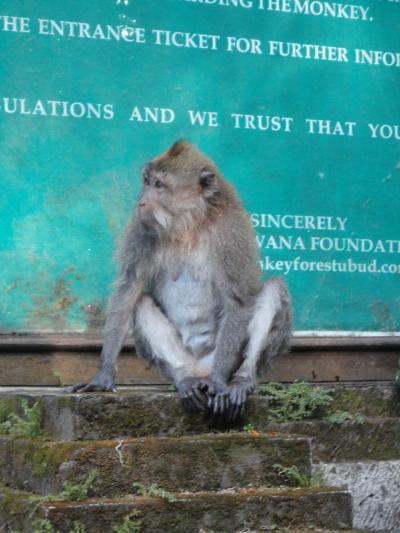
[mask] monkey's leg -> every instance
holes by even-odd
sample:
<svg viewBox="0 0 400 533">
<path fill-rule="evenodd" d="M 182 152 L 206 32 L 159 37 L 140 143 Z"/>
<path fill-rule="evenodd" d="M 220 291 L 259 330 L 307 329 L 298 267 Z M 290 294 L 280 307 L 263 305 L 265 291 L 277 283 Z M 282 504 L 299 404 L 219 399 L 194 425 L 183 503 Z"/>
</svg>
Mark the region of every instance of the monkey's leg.
<svg viewBox="0 0 400 533">
<path fill-rule="evenodd" d="M 154 361 L 168 377 L 172 378 L 182 401 L 185 407 L 191 411 L 204 410 L 203 397 L 199 389 L 201 378 L 194 377 L 195 370 L 197 361 L 185 348 L 178 333 L 166 316 L 149 296 L 143 296 L 138 304 L 135 316 L 134 329 L 134 335 L 140 351 L 143 356 Z"/>
<path fill-rule="evenodd" d="M 104 340 L 100 358 L 99 369 L 94 378 L 88 383 L 80 383 L 67 389 L 67 392 L 81 392 L 102 391 L 115 392 L 114 382 L 116 373 L 116 362 L 121 349 L 131 327 L 134 307 L 139 297 L 141 289 L 141 285 L 126 281 L 120 284 L 113 293 L 110 299 L 107 312 L 107 317 L 104 334 Z"/>
<path fill-rule="evenodd" d="M 232 378 L 229 388 L 230 410 L 230 418 L 234 419 L 243 415 L 247 398 L 255 389 L 259 373 L 268 366 L 271 360 L 287 348 L 291 335 L 291 312 L 290 297 L 285 282 L 280 278 L 272 278 L 265 283 L 256 301 L 253 314 L 248 326 L 248 342 L 244 354 L 243 362 Z"/>
</svg>

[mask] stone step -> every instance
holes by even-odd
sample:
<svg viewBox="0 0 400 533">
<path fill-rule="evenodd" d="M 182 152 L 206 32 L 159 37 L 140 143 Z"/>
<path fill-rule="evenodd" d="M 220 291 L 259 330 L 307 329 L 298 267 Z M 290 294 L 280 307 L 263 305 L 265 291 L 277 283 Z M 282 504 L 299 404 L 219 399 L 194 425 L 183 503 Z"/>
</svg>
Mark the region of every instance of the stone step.
<svg viewBox="0 0 400 533">
<path fill-rule="evenodd" d="M 61 533 L 68 533 L 77 522 L 85 526 L 85 533 L 114 533 L 115 527 L 122 524 L 129 515 L 141 533 L 160 532 L 188 533 L 213 532 L 223 533 L 228 532 L 267 530 L 280 531 L 303 528 L 352 529 L 352 513 L 351 496 L 347 491 L 338 489 L 307 489 L 259 488 L 257 489 L 243 489 L 237 492 L 227 491 L 216 492 L 182 493 L 174 495 L 177 500 L 172 502 L 160 497 L 128 496 L 117 499 L 93 499 L 77 502 L 51 502 L 38 504 L 37 511 L 51 523 Z M 32 533 L 33 522 L 28 510 L 33 506 L 28 496 L 11 490 L 3 490 L 0 497 L 0 523 L 25 533 Z"/>
<path fill-rule="evenodd" d="M 372 460 L 379 461 L 396 460 L 400 459 L 400 418 L 369 417 L 364 419 L 362 423 L 355 422 L 333 423 L 318 419 L 282 424 L 268 424 L 261 430 L 270 432 L 277 431 L 282 433 L 286 431 L 295 434 L 313 438 L 312 452 L 314 462 L 322 461 L 326 462 Z"/>
<path fill-rule="evenodd" d="M 31 404 L 37 401 L 41 408 L 43 430 L 51 439 L 71 440 L 112 439 L 128 437 L 157 436 L 172 436 L 209 432 L 210 424 L 200 415 L 187 415 L 183 410 L 177 394 L 166 387 L 144 387 L 120 388 L 116 394 L 104 393 L 66 394 L 59 388 L 31 388 L 19 389 L 3 387 L 0 391 L 0 413 L 8 409 L 21 412 L 20 403 L 23 398 Z M 393 426 L 391 433 L 399 432 L 399 424 L 394 419 L 400 415 L 400 402 L 398 389 L 393 384 L 369 385 L 361 386 L 338 386 L 334 388 L 334 402 L 327 408 L 327 412 L 333 412 L 339 409 L 373 418 L 393 418 Z M 268 418 L 268 400 L 264 397 L 256 393 L 250 400 L 245 419 L 239 423 L 238 428 L 250 422 L 261 431 L 268 431 L 272 428 Z M 327 425 L 335 432 L 343 426 L 351 429 L 351 423 Z M 372 422 L 380 433 L 380 422 Z M 391 421 L 385 423 L 390 427 Z M 287 430 L 292 431 L 290 424 Z"/>
<path fill-rule="evenodd" d="M 311 477 L 310 440 L 304 438 L 271 436 L 262 434 L 254 436 L 244 433 L 229 433 L 177 438 L 155 437 L 108 441 L 70 442 L 49 442 L 31 439 L 14 439 L 10 437 L 0 437 L 0 476 L 15 488 L 43 494 L 55 494 L 60 492 L 65 481 L 78 484 L 85 480 L 92 470 L 97 469 L 97 477 L 91 488 L 91 495 L 112 497 L 132 493 L 134 482 L 147 486 L 154 484 L 169 491 L 189 491 L 216 490 L 236 487 L 257 486 L 298 485 L 279 473 L 276 464 L 286 467 L 296 467 L 301 475 Z"/>
<path fill-rule="evenodd" d="M 114 394 L 94 393 L 89 394 L 67 395 L 58 389 L 45 390 L 41 389 L 19 391 L 9 390 L 0 392 L 0 406 L 20 411 L 20 401 L 25 398 L 31 404 L 37 401 L 41 409 L 44 434 L 52 440 L 103 440 L 132 437 L 155 436 L 177 436 L 206 433 L 210 432 L 210 425 L 199 415 L 188 415 L 183 411 L 176 393 L 156 388 L 136 388 Z M 391 416 L 369 416 L 361 423 L 357 422 L 333 423 L 321 419 L 317 419 L 279 424 L 268 422 L 268 403 L 264 397 L 255 395 L 250 401 L 247 416 L 236 429 L 241 429 L 244 424 L 252 423 L 258 431 L 286 433 L 315 437 L 314 459 L 324 461 L 344 460 L 351 461 L 360 459 L 381 460 L 399 459 L 400 455 L 400 418 Z M 349 403 L 353 399 L 356 406 L 362 406 L 362 398 L 367 399 L 368 395 L 357 387 L 355 391 L 346 389 L 337 390 L 338 405 L 351 411 L 350 404 L 344 402 L 345 397 Z M 394 412 L 389 409 L 395 395 L 394 391 L 391 397 L 383 394 L 374 411 L 370 405 L 368 412 L 384 413 L 386 405 L 388 414 Z M 357 413 L 362 412 L 361 408 L 352 411 Z M 336 406 L 331 406 L 329 410 L 334 410 Z"/>
</svg>

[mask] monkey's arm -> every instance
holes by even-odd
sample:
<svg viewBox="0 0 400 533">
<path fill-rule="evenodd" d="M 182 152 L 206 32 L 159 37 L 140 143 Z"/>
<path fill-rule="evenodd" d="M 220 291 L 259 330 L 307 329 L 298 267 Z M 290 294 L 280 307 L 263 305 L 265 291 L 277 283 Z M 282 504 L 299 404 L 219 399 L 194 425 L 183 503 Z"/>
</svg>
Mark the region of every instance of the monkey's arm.
<svg viewBox="0 0 400 533">
<path fill-rule="evenodd" d="M 128 281 L 121 286 L 117 288 L 112 295 L 110 301 L 105 328 L 103 346 L 100 358 L 99 369 L 94 379 L 85 388 L 85 390 L 115 390 L 114 383 L 116 372 L 116 365 L 117 359 L 131 327 L 134 310 L 141 293 L 141 285 L 136 281 L 130 282 Z"/>
<path fill-rule="evenodd" d="M 150 249 L 143 237 L 140 225 L 131 222 L 127 229 L 120 255 L 120 272 L 108 304 L 106 323 L 104 333 L 104 340 L 97 375 L 88 383 L 81 383 L 69 388 L 67 392 L 111 391 L 115 390 L 114 384 L 117 359 L 132 324 L 133 316 L 136 305 L 143 291 L 144 283 L 144 276 L 140 274 L 140 268 Z"/>
<path fill-rule="evenodd" d="M 234 372 L 238 367 L 241 351 L 246 340 L 247 322 L 247 312 L 245 312 L 234 302 L 230 301 L 225 303 L 222 320 L 219 329 L 216 346 L 214 362 L 210 375 L 210 383 L 208 388 L 209 396 L 209 408 L 216 414 L 221 414 L 227 410 L 229 406 L 228 389 L 228 382 Z"/>
<path fill-rule="evenodd" d="M 247 339 L 247 328 L 254 300 L 262 285 L 260 268 L 257 259 L 257 252 L 252 229 L 247 216 L 237 212 L 226 218 L 220 232 L 221 237 L 216 244 L 216 254 L 217 261 L 216 276 L 222 300 L 222 307 L 221 320 L 218 331 L 214 362 L 210 376 L 211 384 L 209 388 L 211 392 L 210 403 L 214 413 L 222 413 L 228 409 L 227 385 L 233 374 L 240 365 L 243 349 Z"/>
</svg>

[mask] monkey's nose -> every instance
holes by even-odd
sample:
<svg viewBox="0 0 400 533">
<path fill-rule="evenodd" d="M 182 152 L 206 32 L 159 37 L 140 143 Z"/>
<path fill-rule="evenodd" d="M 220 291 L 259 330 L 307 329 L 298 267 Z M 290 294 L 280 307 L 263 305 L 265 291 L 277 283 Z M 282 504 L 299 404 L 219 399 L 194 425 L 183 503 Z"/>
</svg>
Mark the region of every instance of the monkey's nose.
<svg viewBox="0 0 400 533">
<path fill-rule="evenodd" d="M 145 207 L 146 205 L 146 203 L 144 202 L 140 202 L 139 205 L 139 207 Z"/>
</svg>

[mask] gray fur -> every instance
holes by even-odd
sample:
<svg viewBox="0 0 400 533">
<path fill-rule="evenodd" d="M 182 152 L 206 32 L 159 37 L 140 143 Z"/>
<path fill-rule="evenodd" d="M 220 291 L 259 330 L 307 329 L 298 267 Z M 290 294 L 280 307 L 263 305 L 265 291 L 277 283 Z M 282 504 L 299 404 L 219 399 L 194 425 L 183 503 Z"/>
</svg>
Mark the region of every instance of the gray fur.
<svg viewBox="0 0 400 533">
<path fill-rule="evenodd" d="M 283 279 L 274 278 L 263 284 L 254 232 L 248 215 L 242 206 L 232 185 L 224 179 L 215 164 L 187 142 L 181 141 L 149 163 L 145 169 L 143 191 L 126 231 L 119 254 L 120 271 L 109 303 L 99 370 L 91 383 L 75 385 L 71 391 L 113 390 L 117 358 L 132 324 L 139 351 L 160 366 L 161 370 L 173 380 L 186 407 L 196 410 L 203 409 L 206 402 L 214 416 L 225 416 L 232 419 L 242 415 L 247 396 L 254 390 L 256 379 L 273 358 L 287 348 L 291 333 L 291 317 L 290 298 Z"/>
</svg>

